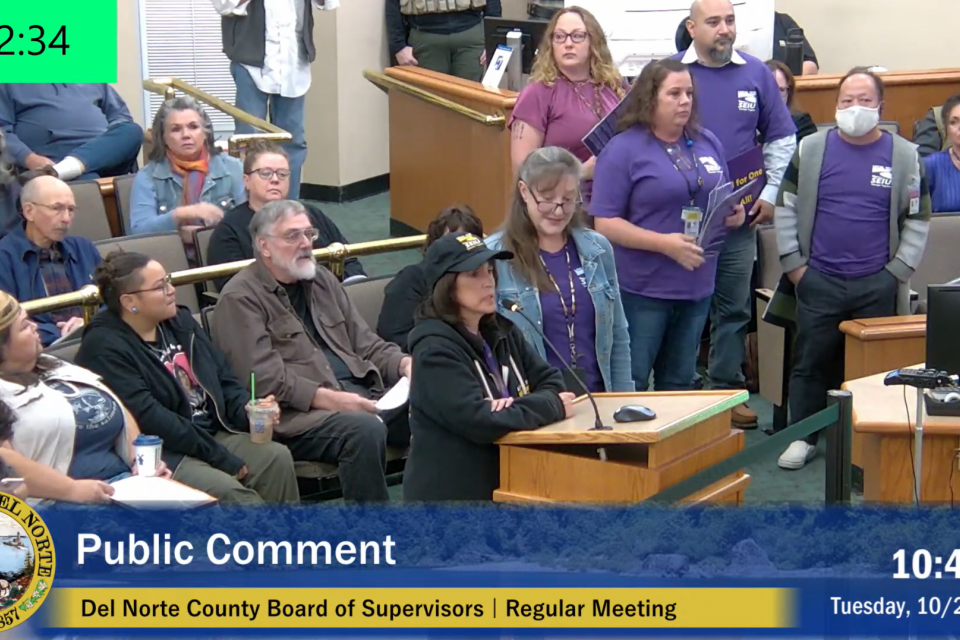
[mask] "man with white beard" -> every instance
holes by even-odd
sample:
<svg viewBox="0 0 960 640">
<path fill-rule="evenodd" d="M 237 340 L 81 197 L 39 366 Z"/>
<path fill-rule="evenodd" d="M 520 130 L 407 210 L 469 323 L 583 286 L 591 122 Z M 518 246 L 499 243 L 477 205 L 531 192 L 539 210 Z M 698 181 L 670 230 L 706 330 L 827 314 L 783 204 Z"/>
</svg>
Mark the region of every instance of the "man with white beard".
<svg viewBox="0 0 960 640">
<path fill-rule="evenodd" d="M 282 413 L 273 438 L 289 447 L 294 459 L 337 465 L 345 500 L 369 501 L 388 500 L 384 471 L 386 446 L 404 447 L 410 442 L 406 405 L 380 417 L 375 402 L 390 386 L 411 374 L 411 359 L 396 345 L 383 341 L 366 324 L 334 276 L 326 269 L 318 268 L 312 252 L 317 233 L 302 203 L 290 200 L 271 201 L 254 214 L 250 227 L 256 254 L 255 262 L 233 277 L 223 290 L 211 325 L 213 341 L 225 353 L 241 380 L 254 373 L 257 398 L 275 395 Z"/>
</svg>

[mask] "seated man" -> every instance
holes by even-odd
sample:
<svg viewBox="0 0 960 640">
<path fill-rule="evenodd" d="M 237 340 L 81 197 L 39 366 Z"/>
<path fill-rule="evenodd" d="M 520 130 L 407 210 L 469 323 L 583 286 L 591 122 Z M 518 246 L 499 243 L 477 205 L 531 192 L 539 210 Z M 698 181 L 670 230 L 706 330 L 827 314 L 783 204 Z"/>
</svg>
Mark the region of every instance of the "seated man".
<svg viewBox="0 0 960 640">
<path fill-rule="evenodd" d="M 221 264 L 254 258 L 254 252 L 249 227 L 252 218 L 266 203 L 287 198 L 290 188 L 291 171 L 288 157 L 285 151 L 274 143 L 266 141 L 256 141 L 248 147 L 244 162 L 244 182 L 248 201 L 228 211 L 212 233 L 208 251 L 209 264 Z M 307 204 L 303 204 L 312 225 L 320 233 L 313 244 L 314 249 L 324 248 L 335 242 L 347 244 L 347 240 L 333 222 L 317 208 Z M 365 273 L 361 264 L 356 258 L 350 258 L 344 264 L 344 279 L 364 277 Z M 214 280 L 218 290 L 222 290 L 231 277 Z"/>
<path fill-rule="evenodd" d="M 48 84 L 0 84 L 0 124 L 7 137 L 8 152 L 18 167 L 38 173 L 46 173 L 66 181 L 123 175 L 136 172 L 136 162 L 143 139 L 143 131 L 133 120 L 127 106 L 109 84 Z"/>
<path fill-rule="evenodd" d="M 21 195 L 24 224 L 16 227 L 0 241 L 0 288 L 22 302 L 73 292 L 93 282 L 93 271 L 102 259 L 96 247 L 86 238 L 67 235 L 76 210 L 73 192 L 67 184 L 52 176 L 38 176 L 24 186 Z M 83 309 L 79 306 L 34 316 L 32 320 L 37 324 L 43 346 L 48 346 L 56 340 L 69 334 L 83 324 Z"/>
<path fill-rule="evenodd" d="M 922 120 L 915 123 L 913 141 L 917 145 L 920 156 L 924 158 L 948 149 L 950 145 L 943 123 L 943 110 L 941 106 L 930 108 Z"/>
<path fill-rule="evenodd" d="M 398 346 L 381 340 L 365 323 L 334 276 L 327 269 L 318 269 L 311 247 L 317 233 L 302 203 L 282 199 L 266 204 L 253 217 L 250 227 L 257 254 L 256 262 L 237 274 L 224 288 L 212 322 L 213 339 L 237 370 L 255 373 L 257 395 L 275 395 L 283 413 L 274 431 L 276 440 L 288 446 L 295 460 L 338 464 L 344 499 L 360 501 L 388 500 L 384 471 L 386 445 L 406 446 L 410 439 L 406 405 L 380 420 L 374 399 L 383 394 L 385 387 L 411 375 L 411 358 L 404 355 Z"/>
</svg>

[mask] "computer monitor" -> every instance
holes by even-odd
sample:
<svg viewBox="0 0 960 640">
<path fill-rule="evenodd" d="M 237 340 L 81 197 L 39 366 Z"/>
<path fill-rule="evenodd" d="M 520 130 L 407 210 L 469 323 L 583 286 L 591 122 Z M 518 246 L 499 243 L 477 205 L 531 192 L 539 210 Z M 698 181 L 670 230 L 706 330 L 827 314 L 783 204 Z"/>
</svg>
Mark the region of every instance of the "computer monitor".
<svg viewBox="0 0 960 640">
<path fill-rule="evenodd" d="M 926 341 L 926 368 L 944 371 L 951 375 L 960 375 L 960 330 L 958 330 L 958 319 L 960 319 L 960 282 L 954 281 L 949 284 L 928 286 Z"/>
<path fill-rule="evenodd" d="M 493 17 L 484 17 L 485 45 L 487 60 L 491 61 L 498 45 L 507 45 L 507 33 L 517 30 L 522 33 L 521 41 L 523 49 L 522 73 L 526 75 L 531 73 L 536 52 L 544 36 L 548 22 L 543 20 L 532 19 L 522 20 L 511 20 Z"/>
</svg>

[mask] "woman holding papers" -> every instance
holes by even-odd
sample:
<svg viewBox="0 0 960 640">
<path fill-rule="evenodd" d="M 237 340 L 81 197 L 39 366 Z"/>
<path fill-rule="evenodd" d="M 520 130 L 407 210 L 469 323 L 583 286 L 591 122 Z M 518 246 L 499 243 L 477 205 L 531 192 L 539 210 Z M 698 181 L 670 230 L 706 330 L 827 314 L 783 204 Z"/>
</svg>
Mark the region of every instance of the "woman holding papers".
<svg viewBox="0 0 960 640">
<path fill-rule="evenodd" d="M 36 324 L 29 319 L 16 300 L 0 291 L 0 398 L 16 413 L 17 425 L 5 440 L 15 452 L 48 468 L 51 476 L 65 475 L 75 479 L 111 482 L 130 476 L 135 470 L 132 441 L 139 432 L 135 421 L 115 394 L 92 372 L 42 353 L 42 348 Z M 169 470 L 164 466 L 160 474 L 169 477 Z M 96 495 L 95 485 L 86 489 Z"/>
<path fill-rule="evenodd" d="M 510 432 L 535 429 L 570 416 L 574 394 L 564 392 L 561 373 L 544 361 L 511 322 L 497 313 L 494 261 L 512 258 L 509 252 L 488 249 L 480 238 L 470 233 L 444 235 L 430 246 L 424 260 L 424 270 L 431 295 L 418 310 L 417 322 L 409 337 L 415 374 L 410 382 L 411 450 L 402 482 L 405 501 L 489 501 L 499 482 L 499 452 L 495 442 Z"/>
<path fill-rule="evenodd" d="M 738 204 L 726 218 L 712 220 L 708 207 L 711 191 L 728 181 L 725 156 L 716 136 L 696 124 L 694 86 L 687 66 L 669 58 L 646 65 L 631 93 L 618 126 L 619 132 L 603 149 L 597 161 L 592 209 L 597 230 L 614 244 L 623 304 L 629 326 L 633 378 L 638 391 L 647 390 L 652 370 L 656 390 L 684 390 L 692 388 L 700 339 L 707 319 L 715 281 L 716 256 L 706 255 L 698 242 L 705 232 L 715 233 L 713 225 L 742 226 L 745 212 Z"/>
<path fill-rule="evenodd" d="M 513 321 L 540 356 L 563 371 L 568 365 L 576 369 L 592 392 L 618 392 L 635 391 L 631 371 L 628 328 L 621 299 L 613 251 L 609 241 L 599 233 L 586 228 L 578 191 L 582 165 L 569 151 L 556 147 L 545 147 L 531 153 L 521 166 L 511 208 L 502 229 L 485 242 L 491 249 L 510 251 L 515 257 L 496 262 L 498 298 L 518 301 L 523 315 L 510 309 L 499 311 Z M 543 332 L 561 353 L 562 360 L 547 347 L 539 331 Z M 578 383 L 567 379 L 565 388 L 576 393 L 583 393 Z"/>
<path fill-rule="evenodd" d="M 172 469 L 174 479 L 212 495 L 223 503 L 298 502 L 299 496 L 291 454 L 286 447 L 276 442 L 252 443 L 246 407 L 251 395 L 235 376 L 225 357 L 213 344 L 186 308 L 177 308 L 174 285 L 162 266 L 141 253 L 112 252 L 94 273 L 106 307 L 86 327 L 76 361 L 97 373 L 133 414 L 145 434 L 162 437 L 162 455 Z"/>
<path fill-rule="evenodd" d="M 531 151 L 546 146 L 558 146 L 568 150 L 584 163 L 582 193 L 585 202 L 589 203 L 595 159 L 582 140 L 607 114 L 615 108 L 626 93 L 626 86 L 611 56 L 604 33 L 595 17 L 588 10 L 578 7 L 568 7 L 557 12 L 546 29 L 544 40 L 539 47 L 529 83 L 520 93 L 511 117 L 510 126 L 512 132 L 511 155 L 515 174 Z"/>
</svg>

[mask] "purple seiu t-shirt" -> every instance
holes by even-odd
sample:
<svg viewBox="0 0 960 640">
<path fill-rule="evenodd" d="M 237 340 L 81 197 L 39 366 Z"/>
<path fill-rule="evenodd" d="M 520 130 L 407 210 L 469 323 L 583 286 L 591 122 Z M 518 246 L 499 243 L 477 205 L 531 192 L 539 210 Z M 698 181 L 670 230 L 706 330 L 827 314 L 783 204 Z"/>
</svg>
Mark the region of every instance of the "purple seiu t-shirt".
<svg viewBox="0 0 960 640">
<path fill-rule="evenodd" d="M 865 145 L 854 145 L 842 139 L 837 130 L 833 130 L 828 134 L 818 189 L 817 207 L 809 263 L 811 267 L 826 274 L 842 278 L 859 278 L 877 273 L 889 263 L 890 211 L 893 179 L 892 172 L 893 138 L 885 132 L 878 141 Z"/>
<path fill-rule="evenodd" d="M 584 163 L 593 155 L 581 141 L 600 121 L 594 110 L 597 100 L 597 86 L 589 82 L 573 83 L 564 78 L 559 78 L 551 87 L 537 81 L 528 85 L 520 92 L 508 126 L 513 127 L 514 121 L 519 120 L 545 134 L 542 146 L 557 146 L 568 150 Z M 605 116 L 619 104 L 620 99 L 611 88 L 604 86 L 599 91 L 601 112 Z M 584 180 L 581 189 L 583 200 L 589 202 L 593 181 Z"/>
<path fill-rule="evenodd" d="M 680 171 L 668 155 L 663 145 L 646 127 L 635 126 L 614 137 L 602 151 L 597 161 L 591 213 L 598 218 L 622 218 L 641 228 L 663 234 L 684 233 L 683 208 L 691 205 L 690 189 L 697 186 L 697 170 Z M 665 254 L 614 245 L 620 288 L 629 293 L 667 300 L 699 300 L 713 294 L 717 262 L 715 256 L 707 259 L 704 264 L 690 272 Z M 710 192 L 721 180 L 728 181 L 725 156 L 720 142 L 710 131 L 702 130 L 692 138 L 693 145 L 690 149 L 680 142 L 681 150 L 688 158 L 692 149 L 704 185 L 694 194 L 693 203 L 705 213 Z"/>
<path fill-rule="evenodd" d="M 502 375 L 502 368 L 498 362 L 487 342 L 484 339 L 482 349 L 486 366 L 491 375 L 488 378 L 488 382 L 492 382 L 491 386 L 491 390 L 496 398 L 505 398 L 512 397 L 508 385 L 508 380 L 504 379 Z"/>
<path fill-rule="evenodd" d="M 593 392 L 606 391 L 596 354 L 596 311 L 587 287 L 586 278 L 574 240 L 570 238 L 563 250 L 552 254 L 541 249 L 540 254 L 547 271 L 551 275 L 559 290 L 555 288 L 540 292 L 540 298 L 544 333 L 549 341 L 565 356 L 562 362 L 550 349 L 546 350 L 547 362 L 562 370 L 568 365 L 580 367 L 584 370 L 586 386 Z M 574 343 L 578 361 L 572 362 L 570 351 L 570 338 L 568 330 L 572 320 Z M 574 288 L 571 294 L 571 275 Z M 567 316 L 563 313 L 566 304 Z M 576 303 L 574 313 L 574 298 Z"/>
<path fill-rule="evenodd" d="M 796 134 L 796 126 L 788 109 L 780 97 L 778 85 L 772 71 L 760 60 L 748 54 L 740 53 L 746 64 L 729 63 L 721 67 L 709 67 L 697 62 L 688 65 L 693 79 L 698 106 L 699 124 L 716 135 L 722 145 L 727 158 L 733 158 L 756 146 L 758 133 L 762 142 L 769 142 Z M 672 57 L 681 61 L 685 51 Z"/>
</svg>

